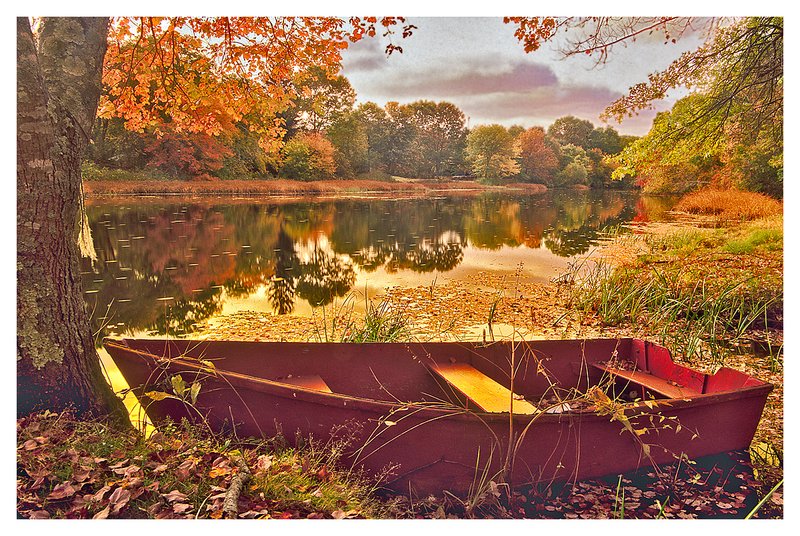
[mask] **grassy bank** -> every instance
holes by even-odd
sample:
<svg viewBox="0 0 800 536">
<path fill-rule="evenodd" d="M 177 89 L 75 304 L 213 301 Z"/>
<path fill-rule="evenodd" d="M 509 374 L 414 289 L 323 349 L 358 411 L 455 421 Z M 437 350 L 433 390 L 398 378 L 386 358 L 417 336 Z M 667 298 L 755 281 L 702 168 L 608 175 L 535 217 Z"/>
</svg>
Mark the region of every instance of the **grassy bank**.
<svg viewBox="0 0 800 536">
<path fill-rule="evenodd" d="M 605 334 L 622 333 L 649 338 L 670 347 L 677 361 L 707 372 L 715 372 L 721 365 L 741 370 L 774 384 L 753 443 L 755 450 L 763 449 L 783 459 L 783 222 L 779 203 L 747 194 L 731 193 L 713 202 L 726 209 L 690 208 L 693 204 L 710 207 L 706 193 L 702 192 L 678 204 L 685 211 L 704 215 L 699 221 L 647 226 L 637 234 L 620 235 L 598 255 L 577 265 L 561 282 L 567 306 L 575 320 L 587 330 Z"/>
<path fill-rule="evenodd" d="M 547 191 L 547 187 L 540 184 L 517 183 L 504 185 L 490 185 L 475 181 L 428 180 L 406 179 L 399 177 L 343 179 L 332 179 L 309 181 L 301 181 L 279 178 L 228 180 L 185 180 L 171 179 L 157 172 L 114 170 L 84 166 L 84 191 L 89 197 L 106 196 L 166 195 L 263 195 L 286 196 L 349 195 L 408 193 L 423 195 L 430 193 L 446 192 L 514 191 L 530 193 L 542 193 Z"/>
<path fill-rule="evenodd" d="M 84 190 L 88 196 L 168 195 L 176 194 L 209 195 L 276 195 L 280 196 L 315 195 L 358 195 L 388 193 L 414 193 L 423 195 L 429 193 L 468 191 L 518 191 L 530 193 L 543 193 L 548 190 L 544 185 L 534 184 L 519 184 L 504 186 L 494 186 L 468 181 L 390 182 L 360 179 L 346 180 L 324 180 L 307 182 L 282 179 L 256 181 L 237 180 L 215 181 L 180 181 L 176 180 L 164 181 L 158 180 L 136 181 L 92 181 L 84 183 Z"/>
<path fill-rule="evenodd" d="M 773 366 L 780 367 L 783 318 L 783 221 L 780 204 L 771 199 L 749 193 L 721 194 L 715 191 L 712 198 L 703 193 L 685 198 L 677 206 L 704 214 L 703 226 L 681 224 L 650 228 L 650 232 L 631 237 L 638 242 L 638 254 L 620 262 L 603 257 L 576 266 L 564 280 L 568 285 L 568 307 L 580 313 L 584 322 L 597 322 L 605 326 L 635 325 L 659 335 L 661 341 L 690 361 L 710 357 L 715 366 L 723 365 L 727 351 L 743 344 L 767 353 L 774 361 Z M 709 198 L 720 207 L 712 216 Z"/>
</svg>

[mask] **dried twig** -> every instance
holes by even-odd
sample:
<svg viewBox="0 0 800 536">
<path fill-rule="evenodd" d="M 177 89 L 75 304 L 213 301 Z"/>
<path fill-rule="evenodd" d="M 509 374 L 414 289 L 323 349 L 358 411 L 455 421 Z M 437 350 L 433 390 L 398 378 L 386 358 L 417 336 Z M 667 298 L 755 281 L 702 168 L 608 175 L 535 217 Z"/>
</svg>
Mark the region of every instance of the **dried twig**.
<svg viewBox="0 0 800 536">
<path fill-rule="evenodd" d="M 235 464 L 240 470 L 233 478 L 230 486 L 226 494 L 223 505 L 223 514 L 225 519 L 234 519 L 238 517 L 238 500 L 241 492 L 247 482 L 251 478 L 251 473 L 243 457 L 237 457 Z"/>
</svg>

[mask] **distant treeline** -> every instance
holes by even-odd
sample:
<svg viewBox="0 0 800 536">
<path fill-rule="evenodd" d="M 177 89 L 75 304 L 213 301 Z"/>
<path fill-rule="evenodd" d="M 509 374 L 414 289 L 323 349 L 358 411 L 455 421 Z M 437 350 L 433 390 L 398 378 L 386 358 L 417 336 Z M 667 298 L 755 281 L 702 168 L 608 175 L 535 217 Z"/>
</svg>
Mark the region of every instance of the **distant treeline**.
<svg viewBox="0 0 800 536">
<path fill-rule="evenodd" d="M 488 182 L 530 182 L 555 187 L 579 185 L 602 187 L 612 185 L 611 175 L 616 166 L 607 158 L 617 154 L 636 137 L 621 135 L 612 127 L 597 128 L 589 121 L 570 116 L 559 118 L 549 128 L 493 125 L 479 125 L 469 129 L 465 114 L 453 103 L 422 100 L 406 104 L 390 102 L 383 107 L 371 102 L 356 105 L 356 94 L 345 76 L 330 77 L 318 68 L 299 80 L 295 105 L 277 118 L 285 127 L 284 144 L 265 143 L 258 133 L 250 131 L 246 118 L 217 135 L 152 129 L 141 132 L 129 132 L 119 119 L 98 119 L 87 159 L 90 166 L 132 171 L 150 171 L 164 178 L 189 179 L 228 179 L 281 177 L 303 180 L 364 177 L 387 178 L 394 176 L 425 179 L 442 178 L 470 178 Z M 632 181 L 613 181 L 613 185 L 618 186 Z"/>
</svg>

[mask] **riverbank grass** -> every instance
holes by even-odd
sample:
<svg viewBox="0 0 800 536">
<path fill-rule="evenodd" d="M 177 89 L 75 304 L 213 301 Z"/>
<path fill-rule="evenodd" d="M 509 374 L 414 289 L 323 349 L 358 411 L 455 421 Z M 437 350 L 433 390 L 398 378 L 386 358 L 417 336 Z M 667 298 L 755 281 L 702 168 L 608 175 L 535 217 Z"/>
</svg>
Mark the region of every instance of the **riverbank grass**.
<svg viewBox="0 0 800 536">
<path fill-rule="evenodd" d="M 603 259 L 576 267 L 568 278 L 568 305 L 580 314 L 584 321 L 597 321 L 606 326 L 634 326 L 659 335 L 661 342 L 691 362 L 710 356 L 713 367 L 722 366 L 728 349 L 749 341 L 766 342 L 774 367 L 782 367 L 781 343 L 772 344 L 771 335 L 782 332 L 783 310 L 783 242 L 782 215 L 775 215 L 722 228 L 678 228 L 670 232 L 649 235 L 644 239 L 646 251 L 631 262 L 613 264 Z"/>
</svg>

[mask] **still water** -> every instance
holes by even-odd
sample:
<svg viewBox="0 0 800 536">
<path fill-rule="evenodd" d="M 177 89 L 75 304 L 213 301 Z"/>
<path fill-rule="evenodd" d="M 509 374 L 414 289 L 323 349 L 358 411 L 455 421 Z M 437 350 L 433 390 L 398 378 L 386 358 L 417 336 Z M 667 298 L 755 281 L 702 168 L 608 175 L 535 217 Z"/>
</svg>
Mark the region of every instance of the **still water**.
<svg viewBox="0 0 800 536">
<path fill-rule="evenodd" d="M 150 333 L 179 335 L 191 333 L 210 318 L 244 309 L 268 313 L 310 315 L 312 308 L 328 304 L 356 289 L 374 297 L 390 286 L 435 285 L 481 272 L 521 273 L 528 281 L 547 281 L 560 274 L 575 257 L 586 253 L 600 242 L 607 231 L 629 222 L 667 220 L 672 199 L 640 197 L 634 192 L 567 192 L 532 195 L 489 194 L 407 199 L 341 199 L 321 201 L 220 198 L 186 200 L 156 198 L 95 200 L 87 207 L 97 258 L 94 263 L 84 259 L 82 274 L 85 295 L 97 336 Z"/>
</svg>

